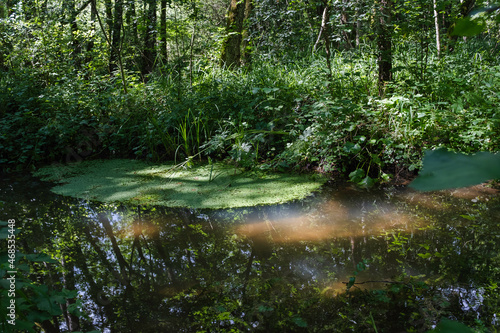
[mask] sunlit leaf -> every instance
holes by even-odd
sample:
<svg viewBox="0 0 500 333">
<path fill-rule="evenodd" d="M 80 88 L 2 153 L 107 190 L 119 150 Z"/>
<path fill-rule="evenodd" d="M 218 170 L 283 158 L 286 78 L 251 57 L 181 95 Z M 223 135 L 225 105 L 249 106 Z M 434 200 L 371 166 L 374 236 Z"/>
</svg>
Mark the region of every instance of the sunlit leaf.
<svg viewBox="0 0 500 333">
<path fill-rule="evenodd" d="M 484 30 L 486 25 L 484 20 L 478 19 L 472 19 L 469 17 L 458 19 L 453 30 L 451 34 L 459 36 L 474 36 L 480 33 Z"/>
<path fill-rule="evenodd" d="M 419 175 L 409 186 L 413 188 L 422 191 L 429 191 L 464 187 L 479 184 L 492 179 L 500 178 L 500 154 L 496 154 L 485 152 L 480 152 L 474 155 L 468 155 L 450 152 L 440 149 L 441 150 L 426 151 L 423 160 L 423 167 Z"/>
</svg>

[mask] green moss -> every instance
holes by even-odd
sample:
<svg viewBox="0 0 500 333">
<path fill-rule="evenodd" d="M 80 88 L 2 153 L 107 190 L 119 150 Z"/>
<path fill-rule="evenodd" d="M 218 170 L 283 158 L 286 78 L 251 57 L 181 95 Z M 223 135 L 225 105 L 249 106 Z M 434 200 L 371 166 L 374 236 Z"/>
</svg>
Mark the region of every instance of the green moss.
<svg viewBox="0 0 500 333">
<path fill-rule="evenodd" d="M 138 204 L 147 204 L 174 207 L 209 208 L 214 209 L 241 207 L 282 203 L 292 200 L 303 198 L 319 188 L 325 181 L 323 177 L 304 175 L 276 174 L 253 172 L 245 172 L 223 164 L 208 165 L 186 168 L 175 167 L 171 164 L 149 164 L 140 160 L 102 160 L 83 162 L 66 166 L 54 165 L 43 168 L 33 174 L 44 180 L 53 181 L 61 184 L 52 189 L 54 193 L 90 200 L 109 202 L 117 201 Z"/>
</svg>

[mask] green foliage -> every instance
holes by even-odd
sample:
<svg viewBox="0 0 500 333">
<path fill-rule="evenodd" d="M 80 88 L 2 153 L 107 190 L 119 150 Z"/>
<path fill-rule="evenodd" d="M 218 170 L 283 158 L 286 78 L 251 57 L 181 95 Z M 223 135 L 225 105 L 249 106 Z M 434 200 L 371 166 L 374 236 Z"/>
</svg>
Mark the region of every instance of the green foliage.
<svg viewBox="0 0 500 333">
<path fill-rule="evenodd" d="M 458 322 L 449 320 L 448 319 L 444 319 L 437 325 L 436 329 L 427 332 L 453 333 L 453 332 L 460 333 L 473 333 L 474 331 L 466 326 Z"/>
<path fill-rule="evenodd" d="M 63 313 L 61 306 L 69 300 L 78 299 L 67 308 L 68 311 L 66 315 L 70 314 L 80 317 L 86 316 L 82 311 L 82 302 L 77 297 L 77 291 L 51 287 L 32 280 L 33 269 L 28 266 L 29 263 L 53 263 L 57 262 L 46 255 L 40 254 L 33 254 L 25 255 L 21 253 L 16 253 L 16 260 L 13 265 L 18 273 L 12 274 L 8 272 L 12 270 L 9 265 L 6 254 L 1 256 L 0 275 L 2 288 L 0 292 L 1 308 L 0 314 L 5 319 L 0 325 L 2 332 L 37 332 L 36 325 L 45 321 L 49 321 L 57 317 L 62 317 Z M 11 294 L 10 283 L 6 278 L 14 276 L 15 286 L 15 291 Z M 15 305 L 14 318 L 8 316 L 12 300 L 15 300 Z M 14 321 L 15 325 L 7 324 L 6 319 Z"/>
</svg>

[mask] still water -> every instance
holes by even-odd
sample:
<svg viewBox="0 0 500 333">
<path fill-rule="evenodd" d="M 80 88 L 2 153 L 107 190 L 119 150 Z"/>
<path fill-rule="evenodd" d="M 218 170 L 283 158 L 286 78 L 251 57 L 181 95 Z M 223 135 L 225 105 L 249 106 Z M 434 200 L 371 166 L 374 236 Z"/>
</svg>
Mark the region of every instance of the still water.
<svg viewBox="0 0 500 333">
<path fill-rule="evenodd" d="M 367 191 L 348 184 L 327 184 L 322 191 L 303 200 L 282 205 L 226 210 L 198 210 L 96 203 L 60 196 L 50 192 L 51 185 L 28 176 L 10 176 L 0 181 L 0 221 L 16 219 L 19 232 L 16 236 L 17 250 L 25 254 L 44 253 L 55 259 L 55 263 L 31 262 L 29 279 L 52 290 L 78 290 L 78 296 L 60 308 L 80 299 L 85 316 L 56 316 L 50 320 L 55 331 L 154 332 L 376 332 L 426 331 L 444 317 L 492 330 L 500 328 L 500 293 L 497 284 L 500 278 L 500 200 L 497 190 L 485 186 L 423 194 L 400 186 Z"/>
</svg>

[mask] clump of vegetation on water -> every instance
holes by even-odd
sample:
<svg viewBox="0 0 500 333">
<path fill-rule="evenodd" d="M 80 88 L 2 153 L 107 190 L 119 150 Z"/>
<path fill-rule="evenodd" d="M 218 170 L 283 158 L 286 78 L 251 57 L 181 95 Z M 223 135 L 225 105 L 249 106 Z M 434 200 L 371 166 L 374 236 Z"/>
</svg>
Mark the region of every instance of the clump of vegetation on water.
<svg viewBox="0 0 500 333">
<path fill-rule="evenodd" d="M 112 159 L 85 162 L 68 165 L 54 165 L 43 168 L 34 174 L 46 180 L 56 181 L 63 184 L 52 188 L 55 193 L 63 195 L 104 202 L 128 202 L 135 205 L 144 204 L 174 207 L 205 208 L 218 209 L 283 203 L 292 200 L 304 198 L 320 188 L 325 181 L 325 177 L 259 172 L 246 172 L 237 167 L 216 163 L 193 167 L 189 167 L 170 164 L 151 164 L 135 160 Z"/>
</svg>

